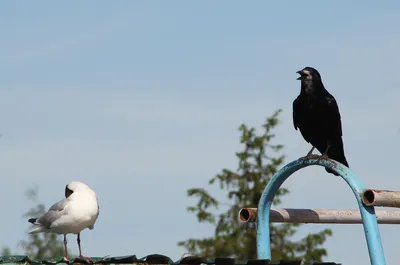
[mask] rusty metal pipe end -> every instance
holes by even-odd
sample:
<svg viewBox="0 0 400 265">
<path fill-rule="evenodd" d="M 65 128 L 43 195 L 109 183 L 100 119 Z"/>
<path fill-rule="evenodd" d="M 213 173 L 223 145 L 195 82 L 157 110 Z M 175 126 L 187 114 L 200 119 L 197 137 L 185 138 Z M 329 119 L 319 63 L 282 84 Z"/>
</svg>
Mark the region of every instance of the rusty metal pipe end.
<svg viewBox="0 0 400 265">
<path fill-rule="evenodd" d="M 362 195 L 362 200 L 364 204 L 368 206 L 372 206 L 375 200 L 375 197 L 374 190 L 370 189 L 368 189 L 364 191 Z"/>
<path fill-rule="evenodd" d="M 400 191 L 382 190 L 370 189 L 368 189 L 364 191 L 362 195 L 362 199 L 363 203 L 367 206 L 374 206 L 389 207 L 400 208 Z"/>
<path fill-rule="evenodd" d="M 239 210 L 239 218 L 240 222 L 246 223 L 249 222 L 254 222 L 256 218 L 257 208 L 243 208 Z"/>
</svg>

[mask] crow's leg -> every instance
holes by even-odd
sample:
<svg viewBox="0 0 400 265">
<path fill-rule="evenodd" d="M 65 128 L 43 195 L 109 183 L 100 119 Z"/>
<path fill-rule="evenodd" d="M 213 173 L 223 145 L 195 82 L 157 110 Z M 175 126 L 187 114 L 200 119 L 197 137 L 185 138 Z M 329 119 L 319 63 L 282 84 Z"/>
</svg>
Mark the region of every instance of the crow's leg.
<svg viewBox="0 0 400 265">
<path fill-rule="evenodd" d="M 331 146 L 331 141 L 329 140 L 327 140 L 327 146 L 326 150 L 322 153 L 322 156 L 327 157 L 329 156 L 327 155 L 329 150 L 330 150 Z"/>
<path fill-rule="evenodd" d="M 314 152 L 315 147 L 313 146 L 309 152 L 307 153 L 307 157 L 308 156 L 312 155 L 313 150 Z"/>
</svg>

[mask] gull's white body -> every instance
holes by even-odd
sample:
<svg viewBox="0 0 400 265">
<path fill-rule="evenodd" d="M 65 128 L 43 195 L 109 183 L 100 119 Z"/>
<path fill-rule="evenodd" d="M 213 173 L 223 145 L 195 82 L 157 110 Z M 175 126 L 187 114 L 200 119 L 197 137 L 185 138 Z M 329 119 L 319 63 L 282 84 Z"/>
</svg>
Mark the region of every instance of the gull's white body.
<svg viewBox="0 0 400 265">
<path fill-rule="evenodd" d="M 60 234 L 78 234 L 83 230 L 88 228 L 92 230 L 99 214 L 99 208 L 97 196 L 93 190 L 83 183 L 74 181 L 66 186 L 73 190 L 73 193 L 66 198 L 56 203 L 43 215 L 38 218 L 33 224 L 37 226 L 29 232 L 31 234 L 44 232 Z"/>
</svg>

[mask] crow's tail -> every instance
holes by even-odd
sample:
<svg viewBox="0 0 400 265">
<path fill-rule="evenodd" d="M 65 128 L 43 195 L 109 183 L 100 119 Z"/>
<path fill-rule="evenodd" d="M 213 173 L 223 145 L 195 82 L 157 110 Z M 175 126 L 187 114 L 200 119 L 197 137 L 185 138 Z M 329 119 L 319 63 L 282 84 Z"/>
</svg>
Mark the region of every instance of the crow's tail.
<svg viewBox="0 0 400 265">
<path fill-rule="evenodd" d="M 331 148 L 329 149 L 328 154 L 327 154 L 329 158 L 339 162 L 346 166 L 347 167 L 349 167 L 349 165 L 346 159 L 344 152 L 343 142 L 341 138 L 339 140 L 332 142 Z M 327 168 L 325 168 L 328 173 L 331 173 L 337 176 L 339 176 L 338 174 Z"/>
</svg>

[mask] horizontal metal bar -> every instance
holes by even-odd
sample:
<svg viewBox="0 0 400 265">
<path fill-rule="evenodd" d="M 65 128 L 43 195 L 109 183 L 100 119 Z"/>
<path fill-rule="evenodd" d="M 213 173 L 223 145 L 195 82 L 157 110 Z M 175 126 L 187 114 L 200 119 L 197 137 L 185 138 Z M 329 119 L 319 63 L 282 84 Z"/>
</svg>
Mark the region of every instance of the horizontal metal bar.
<svg viewBox="0 0 400 265">
<path fill-rule="evenodd" d="M 310 209 L 285 209 L 287 208 L 276 209 L 272 208 L 270 211 L 270 221 L 276 223 L 314 223 L 337 224 L 362 224 L 362 218 L 359 210 L 340 210 L 318 209 L 314 210 Z M 381 210 L 376 212 L 377 220 L 379 224 L 400 224 L 400 211 L 393 211 Z M 242 208 L 239 212 L 239 220 L 244 223 L 257 221 L 257 208 Z"/>
<path fill-rule="evenodd" d="M 362 196 L 362 200 L 365 205 L 370 206 L 376 206 L 389 207 L 400 208 L 400 191 L 380 190 L 372 189 L 368 189 L 363 192 Z"/>
</svg>

